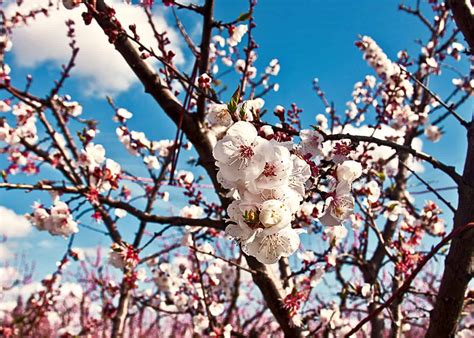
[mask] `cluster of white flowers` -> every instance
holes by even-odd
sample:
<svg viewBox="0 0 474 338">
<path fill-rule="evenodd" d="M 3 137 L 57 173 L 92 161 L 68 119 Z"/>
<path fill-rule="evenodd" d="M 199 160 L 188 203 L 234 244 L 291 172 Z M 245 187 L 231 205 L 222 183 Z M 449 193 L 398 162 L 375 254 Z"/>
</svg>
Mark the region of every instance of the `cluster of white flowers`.
<svg viewBox="0 0 474 338">
<path fill-rule="evenodd" d="M 234 199 L 227 209 L 230 223 L 226 230 L 227 235 L 237 240 L 246 254 L 254 256 L 261 262 L 268 264 L 276 263 L 280 257 L 288 257 L 296 251 L 300 243 L 299 234 L 303 230 L 293 229 L 291 223 L 296 217 L 301 226 L 310 226 L 317 215 L 323 215 L 318 219 L 324 226 L 340 226 L 353 213 L 354 200 L 351 194 L 352 184 L 362 173 L 361 164 L 346 157 L 331 154 L 331 144 L 327 142 L 317 130 L 300 130 L 300 144 L 296 144 L 292 141 L 277 142 L 272 127 L 264 126 L 257 131 L 252 122 L 264 105 L 263 100 L 249 100 L 236 105 L 233 110 L 239 114 L 231 115 L 232 104 L 218 104 L 210 106 L 207 118 L 212 127 L 218 126 L 225 132 L 218 135 L 213 152 L 218 170 L 217 179 L 224 188 L 229 190 L 228 196 Z M 337 175 L 330 177 L 325 201 L 315 204 L 308 201 L 303 202 L 306 195 L 307 182 L 311 175 L 311 168 L 308 161 L 318 163 L 324 158 L 335 163 Z M 331 229 L 326 232 L 328 237 L 342 239 L 348 233 L 342 229 Z M 234 123 L 236 116 L 241 120 Z M 277 106 L 276 110 L 284 108 Z"/>
<path fill-rule="evenodd" d="M 124 243 L 119 244 L 113 243 L 110 248 L 108 259 L 108 263 L 113 266 L 119 269 L 132 269 L 136 267 L 139 261 L 138 251 L 128 244 Z"/>
<path fill-rule="evenodd" d="M 192 283 L 199 277 L 193 270 L 189 260 L 185 257 L 176 257 L 170 262 L 158 262 L 153 260 L 148 263 L 153 273 L 153 280 L 157 286 L 159 293 L 158 297 L 155 299 L 159 308 L 168 311 L 184 311 L 192 309 L 197 313 L 193 316 L 194 332 L 202 335 L 209 326 L 208 316 L 203 314 L 202 311 L 205 307 L 203 303 L 204 293 L 201 283 Z M 237 278 L 237 271 L 233 266 L 221 260 L 216 260 L 212 256 L 198 253 L 197 256 L 199 261 L 208 263 L 207 267 L 204 274 L 212 286 L 212 295 L 208 296 L 206 307 L 212 316 L 217 317 L 224 313 L 225 307 L 220 296 L 224 294 L 230 296 L 232 292 L 231 286 L 235 283 L 235 278 Z M 208 242 L 198 246 L 199 251 L 211 253 L 215 253 L 212 247 Z M 224 328 L 229 331 L 233 328 L 228 325 Z"/>
<path fill-rule="evenodd" d="M 326 200 L 326 209 L 324 215 L 319 219 L 325 226 L 332 226 L 339 225 L 352 214 L 354 207 L 354 199 L 351 194 L 351 190 L 353 181 L 361 176 L 362 172 L 362 167 L 360 163 L 355 161 L 350 160 L 344 162 L 337 167 L 336 175 L 336 179 L 333 183 L 330 192 L 330 196 Z M 343 228 L 344 230 L 331 231 L 331 241 L 335 240 L 336 241 L 345 237 L 348 231 Z"/>
<path fill-rule="evenodd" d="M 38 140 L 36 121 L 37 121 L 32 108 L 21 102 L 13 106 L 12 111 L 13 114 L 16 118 L 17 126 L 14 128 L 10 126 L 4 119 L 0 120 L 0 141 L 4 142 L 11 146 L 18 145 L 22 140 L 30 144 L 35 144 Z"/>
<path fill-rule="evenodd" d="M 376 80 L 375 76 L 367 75 L 363 81 L 355 82 L 352 94 L 352 100 L 346 103 L 347 107 L 345 113 L 350 119 L 355 121 L 356 124 L 359 124 L 365 120 L 365 114 L 361 113 L 369 106 L 371 105 L 375 107 L 377 106 L 378 102 L 374 97 L 375 93 L 374 89 L 376 85 Z"/>
<path fill-rule="evenodd" d="M 83 107 L 76 101 L 71 101 L 71 97 L 68 95 L 64 95 L 66 96 L 62 97 L 58 95 L 54 95 L 53 98 L 53 102 L 61 109 L 63 114 L 67 116 L 76 117 L 80 116 L 81 115 L 83 111 Z"/>
<path fill-rule="evenodd" d="M 119 140 L 125 147 L 129 153 L 138 157 L 140 149 L 146 148 L 150 150 L 152 145 L 150 141 L 143 132 L 132 131 L 128 130 L 125 126 L 121 126 L 116 129 L 116 134 Z"/>
<path fill-rule="evenodd" d="M 248 30 L 248 26 L 244 24 L 240 24 L 242 25 L 234 26 L 230 26 L 228 30 L 229 32 L 229 37 L 227 40 L 227 44 L 228 42 L 229 46 L 234 47 L 238 45 L 241 41 L 243 37 L 247 32 Z"/>
<path fill-rule="evenodd" d="M 174 144 L 174 141 L 170 140 L 150 141 L 144 132 L 140 132 L 129 129 L 125 123 L 129 119 L 133 117 L 133 113 L 123 108 L 118 108 L 114 117 L 114 121 L 121 123 L 121 126 L 116 128 L 116 134 L 119 140 L 125 147 L 130 154 L 134 156 L 141 156 L 144 164 L 151 170 L 160 170 L 163 164 L 159 157 L 167 157 Z M 190 149 L 189 143 L 185 148 L 188 150 Z"/>
<path fill-rule="evenodd" d="M 404 206 L 399 203 L 390 203 L 388 212 L 392 215 L 392 219 L 401 218 L 402 229 L 422 229 L 434 236 L 443 236 L 445 233 L 445 220 L 441 217 L 442 211 L 435 202 L 428 200 L 425 204 L 419 215 L 416 217 L 411 214 Z"/>
<path fill-rule="evenodd" d="M 331 329 L 336 331 L 338 336 L 343 336 L 349 332 L 353 323 L 350 322 L 350 319 L 344 318 L 341 316 L 341 312 L 337 304 L 333 303 L 331 307 L 323 308 L 320 311 L 319 320 L 320 318 L 320 324 Z"/>
<path fill-rule="evenodd" d="M 372 38 L 367 36 L 363 36 L 357 46 L 364 52 L 364 58 L 375 71 L 383 81 L 383 88 L 381 95 L 384 106 L 385 113 L 393 119 L 392 126 L 397 129 L 403 130 L 408 127 L 413 127 L 421 125 L 425 123 L 428 115 L 429 107 L 423 110 L 412 109 L 411 105 L 405 104 L 405 99 L 413 97 L 414 88 L 407 73 L 403 71 L 402 67 L 396 63 L 392 62 Z M 429 59 L 428 64 L 434 65 L 434 60 Z"/>
<path fill-rule="evenodd" d="M 385 146 L 379 146 L 372 144 L 367 149 L 367 144 L 361 142 L 349 156 L 348 158 L 357 159 L 364 154 L 368 155 L 365 161 L 368 167 L 375 167 L 379 168 L 380 172 L 387 176 L 392 177 L 396 175 L 398 171 L 399 161 L 398 157 L 394 157 L 395 151 L 389 147 Z M 378 128 L 369 127 L 365 125 L 360 127 L 356 127 L 351 125 L 347 125 L 343 129 L 339 126 L 334 127 L 334 133 L 345 133 L 353 135 L 372 136 L 379 139 L 389 140 L 399 144 L 403 144 L 405 136 L 403 132 L 386 125 L 382 125 Z M 423 170 L 423 164 L 411 155 L 409 155 L 408 164 L 415 172 L 419 172 Z M 418 151 L 422 151 L 423 141 L 419 138 L 414 138 L 412 142 L 412 147 Z M 378 163 L 385 163 L 382 167 Z M 325 150 L 326 146 L 322 148 Z"/>
<path fill-rule="evenodd" d="M 401 90 L 405 88 L 406 94 L 401 95 L 410 97 L 413 93 L 413 86 L 408 80 L 408 76 L 402 72 L 399 65 L 395 63 L 393 63 L 378 45 L 370 36 L 363 36 L 358 47 L 364 52 L 364 58 L 380 77 L 389 80 L 393 77 L 400 79 L 400 83 L 392 83 L 397 87 L 393 87 Z"/>
<path fill-rule="evenodd" d="M 67 204 L 56 198 L 53 205 L 50 209 L 46 209 L 43 205 L 35 202 L 33 206 L 34 210 L 32 214 L 26 216 L 36 228 L 41 231 L 47 231 L 51 234 L 57 236 L 62 236 L 66 237 L 70 235 L 78 232 L 78 228 L 77 224 L 73 219 Z"/>
<path fill-rule="evenodd" d="M 305 192 L 305 184 L 311 174 L 309 165 L 295 154 L 291 154 L 289 149 L 283 143 L 279 143 L 273 140 L 269 141 L 257 135 L 257 130 L 250 122 L 240 121 L 231 126 L 224 137 L 218 141 L 214 149 L 214 157 L 219 168 L 218 179 L 223 186 L 231 191 L 230 195 L 236 199 L 229 205 L 227 212 L 232 223 L 226 228 L 226 233 L 239 241 L 244 252 L 255 257 L 260 261 L 267 264 L 276 263 L 281 256 L 286 257 L 294 253 L 300 244 L 299 231 L 292 228 L 291 223 L 294 215 L 298 210 Z"/>
<path fill-rule="evenodd" d="M 249 54 L 248 63 L 243 59 L 238 59 L 235 63 L 234 67 L 237 72 L 243 74 L 245 71 L 247 76 L 250 79 L 254 79 L 257 75 L 257 68 L 253 66 L 253 64 L 256 60 L 257 58 L 257 54 L 253 51 Z"/>
<path fill-rule="evenodd" d="M 100 192 L 104 192 L 116 187 L 121 173 L 121 166 L 113 160 L 105 157 L 105 150 L 103 146 L 98 144 L 97 145 L 91 142 L 86 145 L 85 149 L 83 149 L 80 155 L 80 164 L 88 169 L 90 175 L 91 185 L 96 188 Z"/>
<path fill-rule="evenodd" d="M 453 85 L 468 93 L 472 96 L 474 95 L 474 79 L 466 78 L 454 78 L 452 81 Z"/>
</svg>

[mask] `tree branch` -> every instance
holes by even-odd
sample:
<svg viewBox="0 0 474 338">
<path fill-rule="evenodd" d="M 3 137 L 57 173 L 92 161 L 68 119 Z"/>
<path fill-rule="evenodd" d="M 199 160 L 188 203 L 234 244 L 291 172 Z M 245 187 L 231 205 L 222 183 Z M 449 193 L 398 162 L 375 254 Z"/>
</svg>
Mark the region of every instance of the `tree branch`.
<svg viewBox="0 0 474 338">
<path fill-rule="evenodd" d="M 464 226 L 455 229 L 447 236 L 442 240 L 424 257 L 410 275 L 405 281 L 400 288 L 397 289 L 391 296 L 391 297 L 357 324 L 350 332 L 345 335 L 345 337 L 350 337 L 363 327 L 371 318 L 377 315 L 382 311 L 389 306 L 398 298 L 402 295 L 407 292 L 411 284 L 418 274 L 432 257 L 445 245 L 452 239 L 456 237 L 462 233 L 466 231 L 474 229 L 474 223 L 469 223 Z M 448 337 L 441 334 L 436 337 Z"/>
<path fill-rule="evenodd" d="M 346 139 L 350 140 L 354 142 L 365 142 L 372 143 L 376 144 L 380 146 L 386 146 L 391 148 L 399 152 L 411 154 L 411 155 L 427 162 L 431 164 L 434 168 L 442 171 L 452 178 L 454 182 L 458 184 L 462 184 L 462 178 L 455 170 L 454 166 L 449 166 L 441 162 L 430 155 L 425 153 L 416 151 L 416 150 L 409 146 L 403 145 L 390 141 L 368 136 L 345 134 L 323 134 L 324 140 L 342 140 Z"/>
<path fill-rule="evenodd" d="M 474 50 L 474 7 L 470 1 L 471 0 L 448 0 L 448 4 L 451 9 L 455 21 L 457 25 L 463 34 L 465 39 L 469 46 L 472 54 Z"/>
<path fill-rule="evenodd" d="M 441 337 L 449 337 L 454 336 L 459 318 L 463 309 L 464 297 L 467 287 L 474 274 L 474 230 L 472 228 L 453 240 L 445 263 L 445 268 L 434 307 L 430 317 L 430 323 L 426 337 L 430 338 Z M 469 128 L 467 140 L 468 146 L 463 175 L 463 180 L 466 184 L 460 185 L 458 191 L 458 206 L 454 218 L 454 229 L 462 228 L 464 224 L 474 221 L 474 208 L 473 204 L 474 196 L 474 190 L 471 185 L 474 185 L 474 127 Z"/>
</svg>

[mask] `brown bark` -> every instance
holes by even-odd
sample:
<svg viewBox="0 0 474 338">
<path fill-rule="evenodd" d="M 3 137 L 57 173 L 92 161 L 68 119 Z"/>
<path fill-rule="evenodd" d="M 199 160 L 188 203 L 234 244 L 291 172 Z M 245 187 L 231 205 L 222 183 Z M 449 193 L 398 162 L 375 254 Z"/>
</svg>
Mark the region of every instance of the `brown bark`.
<svg viewBox="0 0 474 338">
<path fill-rule="evenodd" d="M 426 337 L 430 338 L 441 337 L 454 337 L 464 302 L 464 297 L 469 281 L 474 277 L 474 229 L 469 229 L 453 240 L 447 257 L 445 263 L 445 268 L 434 308 L 431 313 L 429 328 Z M 462 227 L 470 222 L 474 221 L 474 179 L 474 125 L 471 124 L 467 136 L 468 146 L 463 175 L 463 182 L 459 185 L 458 192 L 459 200 L 457 210 L 454 217 L 454 228 Z"/>
<path fill-rule="evenodd" d="M 245 256 L 249 267 L 257 273 L 252 274 L 253 280 L 259 288 L 268 307 L 279 324 L 286 338 L 302 337 L 300 328 L 292 325 L 292 321 L 287 310 L 283 306 L 282 286 L 279 280 L 276 279 L 267 268 L 265 265 L 259 262 L 253 257 L 249 256 Z"/>
<path fill-rule="evenodd" d="M 119 303 L 117 307 L 117 311 L 113 319 L 112 324 L 112 329 L 111 338 L 121 338 L 124 336 L 124 332 L 126 319 L 128 312 L 130 297 L 130 292 L 125 281 L 122 281 L 121 289 L 120 294 Z"/>
<path fill-rule="evenodd" d="M 463 34 L 465 39 L 469 46 L 471 50 L 471 55 L 474 50 L 474 5 L 471 0 L 449 0 L 448 4 L 453 14 L 454 19 L 458 27 Z M 471 2 L 471 5 L 468 3 Z"/>
<path fill-rule="evenodd" d="M 401 308 L 401 304 L 403 300 L 403 295 L 399 296 L 393 302 L 390 307 L 392 317 L 391 320 L 391 325 L 390 338 L 401 338 L 401 330 L 402 322 L 403 318 Z M 401 284 L 401 280 L 399 276 L 394 276 L 393 281 L 392 289 L 394 292 L 400 288 Z"/>
<path fill-rule="evenodd" d="M 200 46 L 199 74 L 209 73 L 209 65 L 210 47 L 212 35 L 213 22 L 214 4 L 214 0 L 206 0 L 206 1 L 203 7 L 203 23 L 202 38 Z M 197 106 L 197 113 L 201 121 L 205 120 L 204 119 L 206 106 L 206 99 L 204 95 L 200 95 L 198 99 Z"/>
</svg>

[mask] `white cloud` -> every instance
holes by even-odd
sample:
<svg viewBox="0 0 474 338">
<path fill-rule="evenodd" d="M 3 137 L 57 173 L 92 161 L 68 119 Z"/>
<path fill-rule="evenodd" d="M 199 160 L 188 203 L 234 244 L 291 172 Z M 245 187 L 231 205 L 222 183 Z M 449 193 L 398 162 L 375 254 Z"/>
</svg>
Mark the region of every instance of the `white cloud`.
<svg viewBox="0 0 474 338">
<path fill-rule="evenodd" d="M 24 216 L 16 214 L 13 210 L 0 206 L 0 236 L 13 237 L 23 237 L 27 235 L 31 230 L 31 225 L 27 219 Z"/>
<path fill-rule="evenodd" d="M 51 249 L 57 247 L 57 243 L 58 242 L 47 239 L 44 239 L 46 240 L 42 240 L 37 243 L 37 246 L 43 249 Z"/>
<path fill-rule="evenodd" d="M 71 54 L 68 44 L 66 20 L 73 19 L 76 24 L 76 35 L 78 46 L 80 50 L 72 75 L 84 79 L 84 92 L 93 95 L 115 94 L 126 90 L 137 81 L 134 74 L 120 55 L 108 41 L 107 37 L 94 21 L 86 27 L 80 14 L 85 11 L 83 7 L 72 10 L 67 10 L 60 6 L 59 10 L 54 7 L 50 10 L 49 17 L 40 15 L 27 26 L 15 29 L 13 33 L 13 53 L 17 64 L 24 67 L 33 68 L 51 62 L 58 67 L 68 61 Z M 117 17 L 125 28 L 135 22 L 143 45 L 155 47 L 156 43 L 152 30 L 149 26 L 146 15 L 141 7 L 126 4 L 119 0 L 110 1 L 117 13 Z M 171 47 L 176 54 L 175 60 L 178 65 L 183 63 L 180 39 L 177 32 L 167 24 L 162 14 L 158 13 L 153 15 L 158 32 L 166 30 L 171 43 Z M 21 7 L 22 12 L 48 2 L 47 0 L 26 0 Z M 7 7 L 6 12 L 11 14 L 19 9 L 13 4 Z"/>
<path fill-rule="evenodd" d="M 16 268 L 12 267 L 0 267 L 0 287 L 11 287 L 13 283 L 21 277 L 21 276 L 19 272 Z"/>
<path fill-rule="evenodd" d="M 3 261 L 8 260 L 14 257 L 14 254 L 10 251 L 6 245 L 2 243 L 1 245 L 0 243 L 0 261 Z"/>
</svg>

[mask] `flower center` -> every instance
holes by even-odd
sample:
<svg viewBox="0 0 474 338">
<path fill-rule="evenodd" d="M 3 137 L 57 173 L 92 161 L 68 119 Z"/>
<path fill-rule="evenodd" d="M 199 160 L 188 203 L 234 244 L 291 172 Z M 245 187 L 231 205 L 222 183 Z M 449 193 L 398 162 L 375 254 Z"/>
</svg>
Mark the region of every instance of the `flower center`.
<svg viewBox="0 0 474 338">
<path fill-rule="evenodd" d="M 282 216 L 279 210 L 273 209 L 266 210 L 262 210 L 261 214 L 260 215 L 260 220 L 261 222 L 266 228 L 274 226 L 282 221 Z"/>
<path fill-rule="evenodd" d="M 242 145 L 240 145 L 240 156 L 243 158 L 247 159 L 251 159 L 254 155 L 255 154 L 253 150 L 250 146 Z"/>
<path fill-rule="evenodd" d="M 263 175 L 266 177 L 275 177 L 276 175 L 276 168 L 275 164 L 269 163 L 267 162 L 265 165 L 263 172 Z"/>
</svg>

